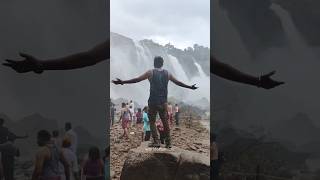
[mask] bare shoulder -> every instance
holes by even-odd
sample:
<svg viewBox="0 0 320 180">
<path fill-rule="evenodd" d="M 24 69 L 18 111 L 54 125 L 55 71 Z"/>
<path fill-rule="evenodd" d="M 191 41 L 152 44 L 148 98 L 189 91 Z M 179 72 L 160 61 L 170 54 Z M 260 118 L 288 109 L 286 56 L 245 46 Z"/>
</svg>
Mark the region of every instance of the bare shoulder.
<svg viewBox="0 0 320 180">
<path fill-rule="evenodd" d="M 48 147 L 44 146 L 42 147 L 40 147 L 37 152 L 37 156 L 38 158 L 42 158 L 46 159 L 50 157 L 50 151 Z"/>
</svg>

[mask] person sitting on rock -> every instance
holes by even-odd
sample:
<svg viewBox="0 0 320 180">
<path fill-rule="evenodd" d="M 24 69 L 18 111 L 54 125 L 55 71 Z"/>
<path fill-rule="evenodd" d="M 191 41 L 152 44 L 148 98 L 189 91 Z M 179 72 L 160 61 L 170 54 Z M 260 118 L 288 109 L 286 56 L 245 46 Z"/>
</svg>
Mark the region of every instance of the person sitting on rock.
<svg viewBox="0 0 320 180">
<path fill-rule="evenodd" d="M 123 135 L 119 138 L 124 138 L 128 139 L 129 138 L 128 135 L 129 121 L 131 112 L 129 110 L 125 103 L 122 103 L 122 110 L 121 108 L 119 123 L 120 121 L 123 129 Z"/>
</svg>

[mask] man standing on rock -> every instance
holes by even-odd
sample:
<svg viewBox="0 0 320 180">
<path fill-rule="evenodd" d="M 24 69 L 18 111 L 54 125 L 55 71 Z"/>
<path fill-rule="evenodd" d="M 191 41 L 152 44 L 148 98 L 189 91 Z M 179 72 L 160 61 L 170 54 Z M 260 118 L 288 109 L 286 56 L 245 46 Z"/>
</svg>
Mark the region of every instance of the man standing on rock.
<svg viewBox="0 0 320 180">
<path fill-rule="evenodd" d="M 137 83 L 142 81 L 148 79 L 150 83 L 150 94 L 148 104 L 149 109 L 148 113 L 153 141 L 149 146 L 152 147 L 160 147 L 160 144 L 158 138 L 157 130 L 155 124 L 157 114 L 158 112 L 164 127 L 166 148 L 171 148 L 171 144 L 170 131 L 169 124 L 167 118 L 167 104 L 168 86 L 168 82 L 171 81 L 177 85 L 186 88 L 194 90 L 198 88 L 194 85 L 187 85 L 182 82 L 178 81 L 173 75 L 166 70 L 162 68 L 164 61 L 162 57 L 156 56 L 154 59 L 154 69 L 150 70 L 146 72 L 142 75 L 136 78 L 128 80 L 123 80 L 119 79 L 113 80 L 113 83 L 117 85 L 122 84 L 120 85 L 126 84 Z"/>
</svg>

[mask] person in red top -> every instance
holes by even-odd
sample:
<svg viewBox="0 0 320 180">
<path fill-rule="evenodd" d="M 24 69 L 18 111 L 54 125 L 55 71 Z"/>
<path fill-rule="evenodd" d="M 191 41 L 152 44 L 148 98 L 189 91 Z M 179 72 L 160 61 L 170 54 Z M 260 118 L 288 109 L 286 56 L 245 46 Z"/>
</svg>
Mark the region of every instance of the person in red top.
<svg viewBox="0 0 320 180">
<path fill-rule="evenodd" d="M 137 112 L 136 113 L 136 123 L 139 130 L 142 128 L 143 122 L 143 114 L 141 108 L 138 108 Z"/>
<path fill-rule="evenodd" d="M 156 126 L 160 136 L 160 140 L 161 144 L 164 144 L 165 138 L 166 137 L 163 124 L 161 120 L 159 119 L 158 119 L 155 124 L 156 124 Z"/>
<path fill-rule="evenodd" d="M 100 153 L 99 148 L 95 147 L 91 147 L 89 151 L 89 155 L 88 160 L 85 161 L 83 167 L 83 174 L 82 174 L 85 178 L 87 180 L 104 180 L 104 165 L 103 161 L 100 156 Z"/>
</svg>

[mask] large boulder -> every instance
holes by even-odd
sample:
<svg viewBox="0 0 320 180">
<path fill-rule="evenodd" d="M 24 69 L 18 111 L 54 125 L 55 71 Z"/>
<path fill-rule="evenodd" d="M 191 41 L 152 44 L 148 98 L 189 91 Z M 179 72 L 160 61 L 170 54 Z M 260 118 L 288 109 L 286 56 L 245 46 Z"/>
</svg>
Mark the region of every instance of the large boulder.
<svg viewBox="0 0 320 180">
<path fill-rule="evenodd" d="M 123 180 L 210 180 L 210 161 L 208 156 L 174 147 L 170 149 L 162 148 L 149 148 L 147 142 L 143 142 L 138 148 L 130 150 L 126 160 L 123 167 L 120 179 Z"/>
</svg>

